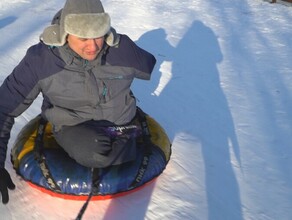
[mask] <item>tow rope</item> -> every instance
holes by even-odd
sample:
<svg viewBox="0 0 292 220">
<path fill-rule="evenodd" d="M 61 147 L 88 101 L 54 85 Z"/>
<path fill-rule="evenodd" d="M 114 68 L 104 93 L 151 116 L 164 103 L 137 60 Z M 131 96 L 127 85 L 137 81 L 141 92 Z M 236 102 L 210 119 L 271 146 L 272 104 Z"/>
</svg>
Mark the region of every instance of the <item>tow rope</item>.
<svg viewBox="0 0 292 220">
<path fill-rule="evenodd" d="M 99 187 L 101 180 L 101 169 L 97 168 L 92 168 L 92 184 L 91 191 L 86 201 L 80 210 L 77 217 L 76 216 L 76 220 L 81 220 L 83 215 L 85 212 L 91 199 L 93 195 L 96 195 L 99 191 Z"/>
</svg>

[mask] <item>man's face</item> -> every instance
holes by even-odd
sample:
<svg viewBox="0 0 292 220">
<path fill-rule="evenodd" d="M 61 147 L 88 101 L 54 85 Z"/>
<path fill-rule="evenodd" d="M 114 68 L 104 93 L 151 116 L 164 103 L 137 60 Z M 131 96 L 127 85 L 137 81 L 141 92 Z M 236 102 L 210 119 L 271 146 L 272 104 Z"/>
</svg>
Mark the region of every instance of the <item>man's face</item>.
<svg viewBox="0 0 292 220">
<path fill-rule="evenodd" d="M 68 44 L 70 48 L 84 59 L 90 61 L 95 59 L 101 50 L 103 46 L 104 42 L 104 37 L 90 39 L 84 38 L 80 38 L 69 34 L 67 40 Z"/>
</svg>

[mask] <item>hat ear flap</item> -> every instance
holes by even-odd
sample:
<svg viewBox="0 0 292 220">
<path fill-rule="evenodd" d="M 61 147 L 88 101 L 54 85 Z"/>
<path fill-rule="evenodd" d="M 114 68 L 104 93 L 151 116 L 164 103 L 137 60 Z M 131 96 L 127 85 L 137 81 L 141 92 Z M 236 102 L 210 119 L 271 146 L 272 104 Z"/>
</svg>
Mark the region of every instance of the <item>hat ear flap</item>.
<svg viewBox="0 0 292 220">
<path fill-rule="evenodd" d="M 57 46 L 61 46 L 65 44 L 66 42 L 66 35 L 68 35 L 63 32 L 64 33 L 61 33 L 59 25 L 52 25 L 48 27 L 47 27 L 40 36 L 40 40 L 44 42 L 47 45 Z"/>
<path fill-rule="evenodd" d="M 120 38 L 120 36 L 121 35 L 117 34 L 115 29 L 111 27 L 109 31 L 106 35 L 105 38 L 105 42 L 106 40 L 107 45 L 112 46 L 116 46 L 119 44 Z"/>
<path fill-rule="evenodd" d="M 64 29 L 63 26 L 61 27 L 60 23 L 62 11 L 64 9 L 60 9 L 55 15 L 52 20 L 51 23 L 51 25 L 44 29 L 43 33 L 40 36 L 40 40 L 47 45 L 54 46 L 61 46 L 65 44 L 66 42 L 66 38 L 67 34 L 65 33 L 63 29 Z"/>
</svg>

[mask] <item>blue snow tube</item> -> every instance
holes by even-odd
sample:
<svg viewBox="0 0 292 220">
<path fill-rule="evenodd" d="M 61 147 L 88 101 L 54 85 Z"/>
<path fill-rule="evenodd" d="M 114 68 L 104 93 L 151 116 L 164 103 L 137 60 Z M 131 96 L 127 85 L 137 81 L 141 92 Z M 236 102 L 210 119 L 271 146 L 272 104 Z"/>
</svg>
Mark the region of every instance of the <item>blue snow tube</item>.
<svg viewBox="0 0 292 220">
<path fill-rule="evenodd" d="M 58 186 L 59 190 L 52 189 L 40 166 L 36 156 L 34 148 L 37 130 L 40 122 L 40 116 L 37 116 L 26 125 L 20 132 L 12 149 L 11 154 L 12 161 L 14 168 L 19 175 L 33 186 L 51 195 L 63 198 L 71 199 L 84 200 L 90 194 L 92 186 L 92 169 L 79 164 L 74 160 L 58 145 L 53 137 L 50 124 L 46 124 L 43 140 L 44 148 L 43 153 L 48 170 L 51 176 Z M 151 137 L 152 144 L 146 147 L 142 139 L 137 139 L 137 151 L 136 160 L 131 162 L 116 166 L 111 166 L 107 168 L 101 169 L 101 181 L 99 184 L 99 191 L 94 194 L 93 199 L 97 200 L 110 198 L 123 195 L 137 190 L 157 177 L 163 172 L 170 158 L 171 152 L 171 144 L 168 137 L 162 127 L 150 116 L 146 115 L 146 119 Z M 145 170 L 145 164 L 147 164 L 147 168 Z M 146 152 L 152 152 L 149 154 Z"/>
</svg>

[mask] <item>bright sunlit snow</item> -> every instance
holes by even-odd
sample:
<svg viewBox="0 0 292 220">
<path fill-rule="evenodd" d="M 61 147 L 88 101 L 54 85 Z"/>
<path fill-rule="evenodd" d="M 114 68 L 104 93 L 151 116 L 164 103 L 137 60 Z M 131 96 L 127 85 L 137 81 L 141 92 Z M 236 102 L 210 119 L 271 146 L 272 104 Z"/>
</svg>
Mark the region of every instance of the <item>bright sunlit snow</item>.
<svg viewBox="0 0 292 220">
<path fill-rule="evenodd" d="M 172 157 L 165 171 L 155 182 L 132 194 L 111 200 L 90 202 L 83 219 L 124 220 L 196 220 L 292 220 L 292 8 L 279 4 L 273 4 L 260 0 L 185 0 L 177 1 L 145 0 L 102 0 L 105 10 L 111 15 L 112 25 L 118 32 L 127 34 L 143 48 L 153 53 L 158 60 L 151 81 L 136 80 L 132 88 L 138 100 L 138 105 L 157 120 L 165 129 L 174 145 Z M 50 22 L 52 17 L 64 4 L 64 0 L 41 1 L 37 0 L 0 0 L 0 84 L 23 57 L 28 47 L 38 42 L 40 33 Z M 15 191 L 10 191 L 10 202 L 6 205 L 0 204 L 0 220 L 6 220 L 59 220 L 74 219 L 84 202 L 64 200 L 44 194 L 32 188 L 15 174 L 7 154 L 6 167 L 9 171 L 17 187 Z M 40 113 L 41 96 L 25 113 L 16 119 L 9 144 L 10 149 L 21 128 L 32 118 Z"/>
</svg>

